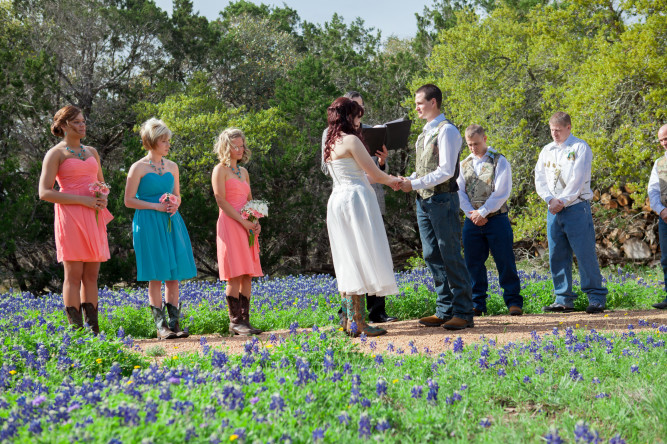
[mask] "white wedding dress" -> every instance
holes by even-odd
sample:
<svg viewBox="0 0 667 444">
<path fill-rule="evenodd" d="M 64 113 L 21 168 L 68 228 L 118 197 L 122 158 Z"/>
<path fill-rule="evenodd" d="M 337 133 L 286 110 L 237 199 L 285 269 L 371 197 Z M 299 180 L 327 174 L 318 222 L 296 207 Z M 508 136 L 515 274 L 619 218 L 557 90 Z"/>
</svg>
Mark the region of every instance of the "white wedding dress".
<svg viewBox="0 0 667 444">
<path fill-rule="evenodd" d="M 384 296 L 398 293 L 388 241 L 376 196 L 364 172 L 353 158 L 344 158 L 327 162 L 327 167 L 333 180 L 333 189 L 327 205 L 327 225 L 338 288 L 339 291 L 354 295 L 366 294 Z"/>
</svg>

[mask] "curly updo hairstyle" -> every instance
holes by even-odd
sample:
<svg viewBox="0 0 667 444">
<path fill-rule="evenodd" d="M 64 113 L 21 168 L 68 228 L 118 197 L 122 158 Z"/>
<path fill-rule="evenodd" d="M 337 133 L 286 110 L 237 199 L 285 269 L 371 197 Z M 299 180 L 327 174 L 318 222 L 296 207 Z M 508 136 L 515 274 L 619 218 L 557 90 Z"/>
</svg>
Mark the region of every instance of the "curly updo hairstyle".
<svg viewBox="0 0 667 444">
<path fill-rule="evenodd" d="M 324 162 L 329 161 L 333 147 L 337 140 L 344 134 L 356 135 L 368 149 L 363 139 L 360 129 L 355 127 L 354 122 L 355 118 L 364 116 L 364 108 L 356 102 L 346 97 L 339 97 L 327 108 L 328 128 L 324 152 Z"/>
<path fill-rule="evenodd" d="M 218 137 L 214 147 L 214 151 L 217 155 L 221 163 L 226 166 L 230 166 L 231 152 L 233 147 L 232 140 L 239 138 L 241 138 L 245 147 L 243 157 L 239 162 L 246 163 L 250 160 L 251 152 L 246 145 L 246 139 L 243 131 L 237 128 L 227 128 Z"/>
<path fill-rule="evenodd" d="M 54 116 L 53 121 L 51 127 L 51 131 L 53 135 L 61 138 L 65 136 L 64 128 L 66 126 L 68 121 L 75 119 L 78 115 L 82 113 L 81 109 L 75 106 L 71 105 L 67 105 L 56 112 Z"/>
</svg>

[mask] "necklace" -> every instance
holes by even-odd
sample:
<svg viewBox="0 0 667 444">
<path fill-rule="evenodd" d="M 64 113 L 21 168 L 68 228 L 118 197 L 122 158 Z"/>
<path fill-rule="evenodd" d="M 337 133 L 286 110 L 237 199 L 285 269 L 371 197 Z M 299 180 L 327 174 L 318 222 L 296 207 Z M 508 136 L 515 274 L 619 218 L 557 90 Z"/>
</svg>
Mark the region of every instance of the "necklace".
<svg viewBox="0 0 667 444">
<path fill-rule="evenodd" d="M 83 145 L 80 145 L 80 152 L 78 153 L 76 153 L 73 149 L 68 146 L 65 147 L 67 151 L 73 154 L 78 157 L 82 160 L 84 160 L 85 153 L 85 149 Z"/>
<path fill-rule="evenodd" d="M 236 170 L 230 164 L 230 168 L 234 174 L 238 177 L 239 180 L 242 180 L 242 176 L 240 168 L 241 167 L 237 165 Z"/>
<path fill-rule="evenodd" d="M 162 175 L 165 168 L 164 165 L 164 159 L 161 159 L 160 165 L 159 167 L 154 164 L 151 159 L 148 159 L 149 166 L 159 175 L 161 176 Z"/>
</svg>

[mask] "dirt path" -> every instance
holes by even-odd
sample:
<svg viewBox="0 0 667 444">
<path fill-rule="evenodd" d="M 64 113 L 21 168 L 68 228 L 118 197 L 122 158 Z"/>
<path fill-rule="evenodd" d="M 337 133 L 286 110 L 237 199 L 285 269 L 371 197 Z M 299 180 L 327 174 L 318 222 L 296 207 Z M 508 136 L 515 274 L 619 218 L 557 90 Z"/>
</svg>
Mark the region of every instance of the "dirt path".
<svg viewBox="0 0 667 444">
<path fill-rule="evenodd" d="M 376 342 L 376 352 L 386 353 L 388 344 L 392 343 L 395 349 L 401 348 L 409 355 L 411 348 L 408 342 L 413 341 L 419 352 L 424 352 L 426 347 L 432 353 L 439 353 L 451 348 L 451 344 L 459 335 L 466 344 L 480 341 L 482 335 L 488 339 L 494 339 L 499 345 L 514 341 L 530 339 L 532 331 L 536 331 L 540 336 L 552 332 L 555 326 L 562 332 L 567 327 L 586 330 L 594 329 L 600 332 L 627 332 L 629 323 L 633 325 L 635 331 L 648 330 L 657 330 L 652 324 L 667 325 L 667 310 L 627 311 L 619 310 L 593 315 L 578 312 L 565 314 L 529 314 L 518 317 L 511 317 L 507 315 L 475 318 L 475 328 L 454 332 L 447 331 L 442 328 L 429 328 L 419 325 L 417 320 L 402 321 L 383 325 L 388 331 L 386 335 L 368 339 L 362 349 L 369 350 L 368 343 L 372 340 Z M 153 339 L 136 340 L 135 343 L 144 353 L 148 347 L 158 345 L 164 348 L 167 355 L 159 360 L 190 352 L 201 352 L 200 336 L 190 336 L 189 338 L 164 341 Z M 232 336 L 205 335 L 210 348 L 219 348 L 228 353 L 242 353 L 244 344 L 249 337 Z M 281 336 L 288 336 L 288 330 L 278 330 L 258 335 L 260 341 L 267 342 L 271 333 Z M 360 344 L 360 339 L 349 339 Z"/>
</svg>

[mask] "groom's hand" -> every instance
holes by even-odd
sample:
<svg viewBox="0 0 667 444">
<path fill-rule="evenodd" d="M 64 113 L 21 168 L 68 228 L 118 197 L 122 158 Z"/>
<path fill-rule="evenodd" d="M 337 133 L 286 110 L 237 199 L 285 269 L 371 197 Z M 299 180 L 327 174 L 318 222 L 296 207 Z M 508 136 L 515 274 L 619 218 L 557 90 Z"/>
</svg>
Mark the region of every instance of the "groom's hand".
<svg viewBox="0 0 667 444">
<path fill-rule="evenodd" d="M 400 188 L 401 190 L 405 192 L 409 192 L 412 191 L 412 187 L 411 182 L 410 180 L 403 177 L 401 177 L 402 183 L 401 181 Z"/>
</svg>

